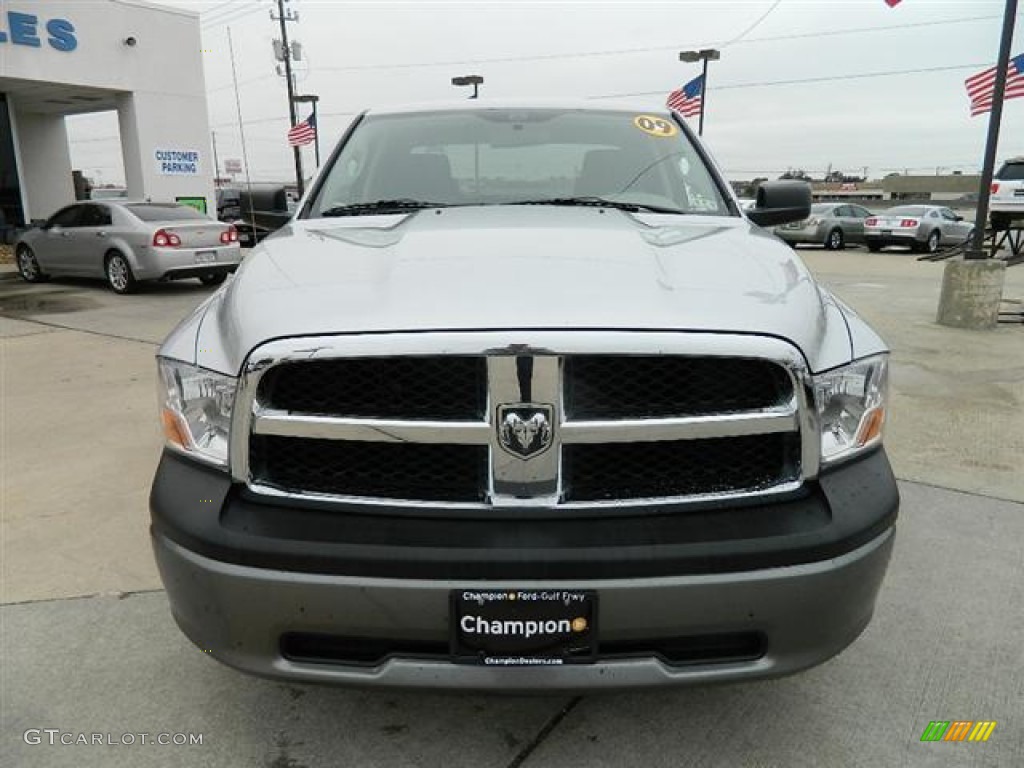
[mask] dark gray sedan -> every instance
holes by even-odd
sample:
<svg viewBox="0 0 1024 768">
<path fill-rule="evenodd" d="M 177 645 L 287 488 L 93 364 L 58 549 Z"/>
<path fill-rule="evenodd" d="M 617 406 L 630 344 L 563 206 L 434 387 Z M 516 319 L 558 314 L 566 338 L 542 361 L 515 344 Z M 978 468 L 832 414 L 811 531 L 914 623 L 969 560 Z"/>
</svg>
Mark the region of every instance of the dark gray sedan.
<svg viewBox="0 0 1024 768">
<path fill-rule="evenodd" d="M 975 226 L 947 207 L 926 205 L 904 205 L 895 207 L 867 219 L 865 223 L 865 240 L 870 251 L 875 252 L 886 246 L 897 245 L 910 246 L 912 250 L 935 253 L 941 245 L 960 245 L 971 238 Z"/>
<path fill-rule="evenodd" d="M 241 256 L 237 231 L 229 224 L 215 221 L 193 208 L 173 203 L 121 202 L 80 202 L 61 209 L 39 227 L 25 232 L 15 243 L 16 262 L 22 278 L 29 282 L 37 282 L 58 274 L 105 278 L 115 293 L 130 293 L 141 280 L 165 280 L 195 277 L 208 285 L 220 284 L 240 264 Z"/>
<path fill-rule="evenodd" d="M 870 211 L 858 205 L 844 203 L 831 202 L 812 205 L 810 217 L 804 220 L 776 227 L 774 233 L 792 246 L 802 243 L 809 244 L 819 244 L 830 250 L 842 250 L 847 243 L 864 243 L 864 220 L 872 215 Z"/>
</svg>

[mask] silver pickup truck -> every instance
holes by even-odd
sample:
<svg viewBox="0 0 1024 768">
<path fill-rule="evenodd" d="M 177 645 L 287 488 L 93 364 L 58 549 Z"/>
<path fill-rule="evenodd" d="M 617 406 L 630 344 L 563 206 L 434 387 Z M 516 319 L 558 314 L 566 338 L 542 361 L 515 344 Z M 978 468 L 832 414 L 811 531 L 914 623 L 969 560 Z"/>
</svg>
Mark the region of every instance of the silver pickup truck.
<svg viewBox="0 0 1024 768">
<path fill-rule="evenodd" d="M 168 441 L 151 492 L 152 542 L 175 620 L 195 644 L 230 666 L 260 675 L 310 682 L 460 689 L 573 691 L 747 680 L 787 674 L 821 663 L 844 649 L 868 625 L 892 549 L 899 496 L 881 440 L 887 405 L 887 348 L 863 320 L 817 283 L 791 249 L 762 228 L 807 217 L 811 192 L 802 182 L 765 183 L 753 208 L 743 212 L 707 151 L 677 114 L 655 110 L 478 101 L 363 113 L 342 138 L 289 224 L 255 249 L 236 274 L 173 332 L 159 350 L 160 418 Z"/>
</svg>

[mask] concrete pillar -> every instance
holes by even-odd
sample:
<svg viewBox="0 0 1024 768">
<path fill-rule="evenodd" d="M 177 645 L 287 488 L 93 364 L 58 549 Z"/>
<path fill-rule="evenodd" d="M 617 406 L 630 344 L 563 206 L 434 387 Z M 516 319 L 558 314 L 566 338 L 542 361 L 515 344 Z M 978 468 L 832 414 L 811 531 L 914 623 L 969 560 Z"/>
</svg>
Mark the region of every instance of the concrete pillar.
<svg viewBox="0 0 1024 768">
<path fill-rule="evenodd" d="M 939 324 L 951 327 L 979 330 L 996 328 L 1005 277 L 1006 262 L 998 259 L 971 259 L 956 258 L 947 262 L 944 271 L 937 320 Z"/>
<path fill-rule="evenodd" d="M 124 94 L 117 97 L 117 108 L 123 165 L 126 181 L 126 195 L 129 200 L 140 200 L 145 199 L 142 166 L 142 155 L 139 132 L 137 128 L 138 122 L 133 94 Z"/>
<path fill-rule="evenodd" d="M 46 218 L 60 208 L 75 202 L 70 153 L 64 116 L 20 111 L 16 102 L 11 113 L 19 165 L 25 221 Z"/>
<path fill-rule="evenodd" d="M 211 143 L 204 95 L 194 96 L 138 91 L 118 96 L 117 107 L 128 198 L 149 199 L 155 202 L 172 202 L 178 197 L 205 197 L 208 210 L 216 218 L 216 206 L 213 179 Z M 162 165 L 155 153 L 168 151 L 193 154 L 198 160 L 191 164 L 191 172 L 178 172 Z"/>
</svg>

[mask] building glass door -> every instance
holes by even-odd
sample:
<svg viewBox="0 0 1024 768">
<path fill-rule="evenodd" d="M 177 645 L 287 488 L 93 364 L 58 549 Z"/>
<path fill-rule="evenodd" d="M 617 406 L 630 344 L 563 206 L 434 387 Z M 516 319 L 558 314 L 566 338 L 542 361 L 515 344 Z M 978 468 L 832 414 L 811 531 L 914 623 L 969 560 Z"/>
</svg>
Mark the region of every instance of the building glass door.
<svg viewBox="0 0 1024 768">
<path fill-rule="evenodd" d="M 9 111 L 5 95 L 0 92 L 0 245 L 12 242 L 16 228 L 25 227 L 20 189 Z"/>
</svg>

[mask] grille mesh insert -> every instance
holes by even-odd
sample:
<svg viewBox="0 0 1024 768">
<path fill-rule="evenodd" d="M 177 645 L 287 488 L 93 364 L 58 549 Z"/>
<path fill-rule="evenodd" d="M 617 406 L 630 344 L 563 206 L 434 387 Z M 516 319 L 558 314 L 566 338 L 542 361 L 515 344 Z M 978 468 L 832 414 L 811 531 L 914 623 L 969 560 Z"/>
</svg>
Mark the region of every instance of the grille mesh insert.
<svg viewBox="0 0 1024 768">
<path fill-rule="evenodd" d="M 360 418 L 417 419 L 481 419 L 486 410 L 486 360 L 481 357 L 459 356 L 356 358 L 290 363 L 271 368 L 260 381 L 258 399 L 266 406 L 289 411 Z"/>
<path fill-rule="evenodd" d="M 751 436 L 694 440 L 635 443 L 567 445 L 563 447 L 563 472 L 566 501 L 593 501 L 753 491 L 796 477 L 800 438 L 795 434 L 768 434 Z"/>
<path fill-rule="evenodd" d="M 358 442 L 255 435 L 251 441 L 251 468 L 256 481 L 288 491 L 392 499 L 475 502 L 482 500 L 487 484 L 486 479 L 488 456 L 487 446 Z"/>
<path fill-rule="evenodd" d="M 773 407 L 787 402 L 793 394 L 790 379 L 782 368 L 768 361 L 730 358 L 663 356 L 577 356 L 567 358 L 565 364 L 565 409 L 569 419 L 587 420 L 707 415 Z"/>
</svg>

